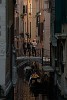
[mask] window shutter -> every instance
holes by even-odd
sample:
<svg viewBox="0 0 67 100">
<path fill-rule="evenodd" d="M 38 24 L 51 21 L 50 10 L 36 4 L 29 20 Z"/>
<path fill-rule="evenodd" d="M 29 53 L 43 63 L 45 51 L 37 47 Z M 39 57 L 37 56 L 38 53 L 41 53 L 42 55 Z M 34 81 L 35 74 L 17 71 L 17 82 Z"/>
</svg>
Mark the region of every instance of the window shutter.
<svg viewBox="0 0 67 100">
<path fill-rule="evenodd" d="M 25 5 L 23 5 L 23 15 L 25 12 Z"/>
</svg>

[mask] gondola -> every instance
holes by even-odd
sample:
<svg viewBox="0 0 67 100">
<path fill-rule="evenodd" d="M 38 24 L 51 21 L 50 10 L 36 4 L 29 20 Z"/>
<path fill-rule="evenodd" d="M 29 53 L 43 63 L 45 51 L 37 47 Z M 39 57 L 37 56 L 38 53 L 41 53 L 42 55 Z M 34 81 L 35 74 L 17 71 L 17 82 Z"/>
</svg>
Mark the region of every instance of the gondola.
<svg viewBox="0 0 67 100">
<path fill-rule="evenodd" d="M 30 91 L 35 94 L 39 94 L 41 82 L 40 76 L 36 73 L 35 73 L 31 75 L 29 81 Z"/>
<path fill-rule="evenodd" d="M 40 76 L 36 73 L 34 73 L 30 76 L 29 83 L 30 86 L 34 84 L 35 83 L 40 83 L 41 81 Z"/>
</svg>

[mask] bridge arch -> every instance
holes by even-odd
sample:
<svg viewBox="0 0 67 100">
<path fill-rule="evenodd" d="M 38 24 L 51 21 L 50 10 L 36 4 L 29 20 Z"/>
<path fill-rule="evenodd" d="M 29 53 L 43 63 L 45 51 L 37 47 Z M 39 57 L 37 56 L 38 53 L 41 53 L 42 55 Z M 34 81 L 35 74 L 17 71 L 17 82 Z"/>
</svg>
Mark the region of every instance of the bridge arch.
<svg viewBox="0 0 67 100">
<path fill-rule="evenodd" d="M 26 64 L 27 63 L 33 62 L 37 62 L 41 64 L 42 64 L 42 59 L 36 59 L 38 60 L 34 59 L 28 59 L 24 60 L 20 60 L 22 61 L 17 65 L 17 69 L 18 68 Z M 18 61 L 19 61 L 19 60 L 18 59 Z"/>
</svg>

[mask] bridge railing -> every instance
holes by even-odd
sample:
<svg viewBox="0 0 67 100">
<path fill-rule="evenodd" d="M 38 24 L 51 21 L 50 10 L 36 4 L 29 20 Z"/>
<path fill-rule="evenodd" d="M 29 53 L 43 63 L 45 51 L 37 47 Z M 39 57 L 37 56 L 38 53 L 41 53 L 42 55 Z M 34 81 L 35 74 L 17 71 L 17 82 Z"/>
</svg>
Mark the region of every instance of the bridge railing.
<svg viewBox="0 0 67 100">
<path fill-rule="evenodd" d="M 49 61 L 50 57 L 50 50 L 49 50 L 42 48 L 38 48 L 37 46 L 36 51 L 36 57 L 44 57 L 45 61 L 46 60 L 48 59 Z M 27 49 L 26 54 L 27 55 L 24 55 L 23 49 L 21 53 L 21 50 L 19 54 L 17 50 L 17 57 L 24 56 L 31 56 L 35 56 L 35 54 L 33 55 L 32 50 L 30 50 L 30 55 L 29 55 L 29 51 Z"/>
<path fill-rule="evenodd" d="M 21 55 L 17 56 L 17 60 L 16 58 L 18 66 L 18 67 L 21 66 L 30 61 L 32 62 L 35 61 L 42 64 L 42 65 L 47 64 L 45 65 L 50 64 L 50 51 L 42 48 L 37 48 L 36 51 L 36 56 L 35 56 L 31 54 L 31 56 L 28 55 L 28 53 L 25 57 L 24 55 L 19 56 Z"/>
</svg>

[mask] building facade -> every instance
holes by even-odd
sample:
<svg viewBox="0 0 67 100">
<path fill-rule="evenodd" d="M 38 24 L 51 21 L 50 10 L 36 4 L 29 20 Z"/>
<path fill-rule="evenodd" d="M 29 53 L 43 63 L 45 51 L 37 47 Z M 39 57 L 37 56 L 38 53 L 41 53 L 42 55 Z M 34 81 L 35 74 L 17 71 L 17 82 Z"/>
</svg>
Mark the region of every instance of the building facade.
<svg viewBox="0 0 67 100">
<path fill-rule="evenodd" d="M 49 0 L 44 0 L 44 27 L 43 36 L 44 50 L 44 56 L 50 58 L 50 11 L 49 4 Z"/>
<path fill-rule="evenodd" d="M 36 13 L 36 1 L 34 0 L 23 0 L 23 8 L 24 22 L 24 38 L 27 38 L 27 34 L 29 39 L 30 38 L 32 42 L 34 38 L 35 40 L 36 38 L 36 15 L 35 17 Z"/>
<path fill-rule="evenodd" d="M 15 14 L 14 19 L 15 17 L 14 23 L 15 21 L 14 31 L 15 35 L 14 33 L 14 41 L 17 52 L 17 56 L 21 55 L 20 54 L 21 51 L 22 53 L 22 44 L 24 36 L 23 31 L 24 31 L 23 28 L 23 19 L 22 15 L 23 7 L 23 0 L 16 0 L 15 8 L 14 13 Z"/>
<path fill-rule="evenodd" d="M 44 0 L 36 0 L 36 8 L 37 6 L 36 10 L 37 8 L 36 13 L 36 20 L 37 18 L 36 22 L 37 32 L 37 36 L 39 40 L 39 42 L 43 42 L 43 38 L 44 26 Z"/>
<path fill-rule="evenodd" d="M 67 10 L 66 6 L 67 2 L 66 0 L 58 0 L 60 1 L 56 0 L 51 0 L 53 1 L 49 0 L 51 1 L 50 5 L 51 3 L 50 7 L 51 5 L 51 64 L 52 66 L 55 70 L 56 74 L 55 77 L 56 75 L 55 80 L 56 78 L 55 83 L 56 86 L 57 84 L 58 89 L 60 92 L 60 94 L 66 98 L 67 98 L 67 78 L 66 80 L 67 72 L 67 56 L 66 56 L 67 54 L 66 49 L 67 51 L 67 29 L 66 31 L 67 25 L 67 20 L 66 16 L 67 14 Z"/>
<path fill-rule="evenodd" d="M 11 0 L 5 1 L 7 0 L 1 0 L 0 3 L 0 77 L 1 75 L 0 80 L 0 87 L 1 85 L 0 97 L 5 98 L 8 100 L 13 100 L 13 91 L 12 76 L 12 48 L 14 41 L 13 36 L 14 38 L 14 8 L 15 0 Z"/>
<path fill-rule="evenodd" d="M 15 15 L 15 23 L 16 21 L 15 28 L 15 34 L 16 32 L 15 42 L 18 53 L 19 51 L 18 55 L 21 55 L 22 53 L 22 49 L 23 49 L 22 45 L 23 43 L 23 39 L 27 39 L 28 41 L 28 37 L 31 41 L 32 43 L 33 39 L 36 39 L 38 43 L 41 43 L 41 46 L 43 42 L 44 52 L 45 55 L 43 56 L 50 56 L 50 14 L 48 10 L 49 8 L 49 2 L 47 2 L 44 0 L 19 0 L 21 1 L 17 0 L 16 0 L 16 4 Z M 42 46 L 41 47 L 42 49 Z"/>
<path fill-rule="evenodd" d="M 36 13 L 36 1 L 34 0 L 35 1 L 31 0 L 19 0 L 21 1 L 17 0 L 16 1 L 15 16 L 15 30 L 14 28 L 15 32 L 15 45 L 18 53 L 16 54 L 19 56 L 23 54 L 22 49 L 23 49 L 23 45 L 22 47 L 24 38 L 25 40 L 28 39 L 26 40 L 30 39 L 32 43 L 33 39 L 36 39 L 36 15 L 35 17 Z"/>
</svg>

